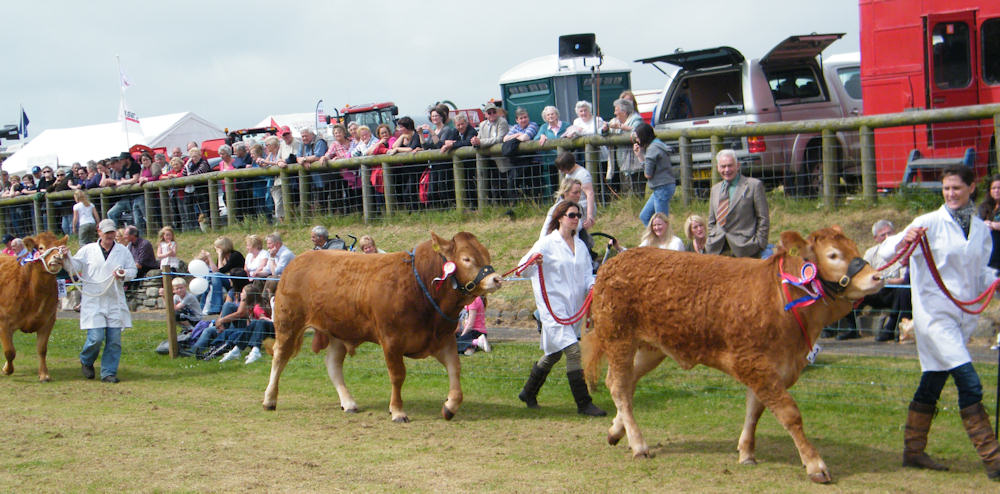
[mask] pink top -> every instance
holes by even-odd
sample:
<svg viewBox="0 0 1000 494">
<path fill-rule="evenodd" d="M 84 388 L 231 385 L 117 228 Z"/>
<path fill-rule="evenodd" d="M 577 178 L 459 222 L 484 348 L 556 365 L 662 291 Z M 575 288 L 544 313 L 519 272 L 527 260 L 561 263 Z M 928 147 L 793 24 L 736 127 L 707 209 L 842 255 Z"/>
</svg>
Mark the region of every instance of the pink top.
<svg viewBox="0 0 1000 494">
<path fill-rule="evenodd" d="M 471 329 L 484 333 L 486 333 L 485 314 L 485 306 L 481 297 L 477 297 L 470 305 L 465 306 L 465 310 L 470 312 L 474 310 L 477 311 L 473 320 Z"/>
</svg>

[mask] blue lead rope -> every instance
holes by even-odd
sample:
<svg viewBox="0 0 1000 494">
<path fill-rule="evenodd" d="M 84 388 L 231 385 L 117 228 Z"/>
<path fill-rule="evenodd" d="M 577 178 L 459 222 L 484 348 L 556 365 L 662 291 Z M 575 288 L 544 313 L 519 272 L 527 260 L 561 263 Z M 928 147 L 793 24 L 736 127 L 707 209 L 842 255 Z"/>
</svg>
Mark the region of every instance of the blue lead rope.
<svg viewBox="0 0 1000 494">
<path fill-rule="evenodd" d="M 421 278 L 417 270 L 415 263 L 415 249 L 408 252 L 410 259 L 409 261 L 412 267 L 415 278 L 425 297 L 436 311 L 447 321 L 457 323 L 458 320 L 450 317 L 444 313 L 437 303 L 435 302 Z"/>
</svg>

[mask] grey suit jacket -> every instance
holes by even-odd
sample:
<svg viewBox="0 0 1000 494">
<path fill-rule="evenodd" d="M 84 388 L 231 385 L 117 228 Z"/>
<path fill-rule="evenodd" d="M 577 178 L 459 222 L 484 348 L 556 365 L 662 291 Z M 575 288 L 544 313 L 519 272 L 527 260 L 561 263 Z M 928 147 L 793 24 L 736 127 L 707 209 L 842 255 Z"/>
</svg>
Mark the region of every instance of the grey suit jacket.
<svg viewBox="0 0 1000 494">
<path fill-rule="evenodd" d="M 727 182 L 723 180 L 711 187 L 706 252 L 712 254 L 720 254 L 726 241 L 735 257 L 758 257 L 767 246 L 769 231 L 769 213 L 763 183 L 755 178 L 742 176 L 730 204 L 725 226 L 717 225 L 716 211 Z"/>
</svg>

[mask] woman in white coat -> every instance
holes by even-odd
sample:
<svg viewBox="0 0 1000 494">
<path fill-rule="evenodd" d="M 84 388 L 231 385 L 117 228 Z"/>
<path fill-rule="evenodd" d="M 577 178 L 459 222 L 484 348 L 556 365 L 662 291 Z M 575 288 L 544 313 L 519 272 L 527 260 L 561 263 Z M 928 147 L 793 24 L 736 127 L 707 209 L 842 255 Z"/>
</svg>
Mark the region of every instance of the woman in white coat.
<svg viewBox="0 0 1000 494">
<path fill-rule="evenodd" d="M 922 250 L 916 249 L 909 261 L 916 340 L 922 372 L 921 381 L 910 405 L 904 436 L 903 466 L 941 470 L 947 469 L 924 453 L 930 424 L 936 411 L 936 404 L 948 376 L 952 376 L 958 389 L 958 399 L 963 425 L 985 465 L 990 479 L 1000 480 L 1000 450 L 982 403 L 982 385 L 972 363 L 966 343 L 976 327 L 979 316 L 965 313 L 950 301 L 933 280 Z M 992 246 L 990 235 L 982 220 L 976 216 L 973 198 L 975 187 L 973 170 L 963 165 L 946 168 L 942 176 L 942 191 L 945 203 L 940 209 L 916 218 L 897 240 L 914 241 L 922 231 L 927 236 L 937 268 L 945 285 L 957 300 L 973 300 L 997 278 L 996 272 L 987 266 Z M 905 243 L 899 242 L 896 249 L 901 251 Z"/>
<path fill-rule="evenodd" d="M 87 338 L 80 355 L 83 376 L 89 380 L 95 377 L 94 364 L 101 349 L 101 342 L 105 343 L 100 372 L 102 382 L 119 383 L 117 374 L 121 353 L 121 330 L 131 326 L 131 319 L 124 292 L 124 283 L 135 278 L 137 271 L 135 261 L 126 247 L 115 242 L 116 229 L 113 220 L 104 219 L 98 224 L 99 240 L 81 247 L 73 257 L 67 256 L 67 270 L 78 275 L 82 283 L 82 294 L 80 314 L 80 327 L 87 332 Z"/>
<path fill-rule="evenodd" d="M 563 201 L 556 206 L 548 226 L 548 234 L 536 242 L 518 264 L 523 264 L 536 254 L 541 254 L 541 259 L 535 264 L 541 264 L 544 271 L 547 294 L 553 312 L 561 318 L 569 317 L 579 311 L 594 280 L 589 250 L 576 233 L 581 221 L 581 209 L 575 202 Z M 528 380 L 518 397 L 530 408 L 538 408 L 537 395 L 551 369 L 565 353 L 567 358 L 567 378 L 580 415 L 603 416 L 607 413 L 594 405 L 588 391 L 583 375 L 578 337 L 579 323 L 572 325 L 558 324 L 543 299 L 538 267 L 533 265 L 524 270 L 524 275 L 531 278 L 536 304 L 540 313 L 542 328 L 540 345 L 545 354 L 533 367 Z"/>
</svg>

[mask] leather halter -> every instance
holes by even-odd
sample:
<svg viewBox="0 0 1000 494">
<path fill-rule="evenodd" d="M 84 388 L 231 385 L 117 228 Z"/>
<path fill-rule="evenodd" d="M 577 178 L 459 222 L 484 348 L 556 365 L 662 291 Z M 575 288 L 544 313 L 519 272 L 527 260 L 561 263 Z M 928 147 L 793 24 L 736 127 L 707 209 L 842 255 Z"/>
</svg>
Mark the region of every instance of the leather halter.
<svg viewBox="0 0 1000 494">
<path fill-rule="evenodd" d="M 467 283 L 461 284 L 454 273 L 446 275 L 451 278 L 452 287 L 464 295 L 471 295 L 472 292 L 484 278 L 495 272 L 491 265 L 487 265 L 480 269 L 480 270 L 475 278 Z M 457 322 L 457 320 L 446 315 L 440 307 L 432 297 L 426 285 L 423 281 L 418 272 L 415 263 L 415 253 L 416 247 L 408 252 L 411 258 L 405 262 L 410 262 L 417 283 L 425 297 L 436 311 L 445 319 L 451 322 Z M 439 254 L 443 262 L 448 263 L 447 259 L 443 255 Z"/>
<path fill-rule="evenodd" d="M 828 281 L 820 278 L 820 281 L 827 292 L 840 295 L 847 288 L 855 275 L 868 265 L 868 262 L 858 256 L 850 260 L 847 273 L 836 282 Z"/>
</svg>

